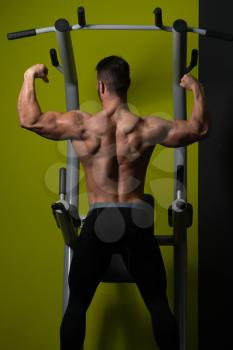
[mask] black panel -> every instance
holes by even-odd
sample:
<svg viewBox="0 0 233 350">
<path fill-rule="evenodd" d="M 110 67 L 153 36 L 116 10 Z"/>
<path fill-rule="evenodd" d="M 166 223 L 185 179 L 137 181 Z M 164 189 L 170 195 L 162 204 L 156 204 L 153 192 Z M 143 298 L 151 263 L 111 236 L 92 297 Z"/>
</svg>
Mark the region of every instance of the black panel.
<svg viewBox="0 0 233 350">
<path fill-rule="evenodd" d="M 232 321 L 231 316 L 233 312 L 232 302 L 233 296 L 232 282 L 233 278 L 233 179 L 231 170 L 233 163 L 233 43 L 210 38 L 200 37 L 200 79 L 205 86 L 209 107 L 212 117 L 212 127 L 209 138 L 199 144 L 199 350 L 223 350 L 232 348 Z M 233 33 L 233 0 L 222 1 L 212 0 L 200 0 L 200 27 L 225 32 Z"/>
</svg>

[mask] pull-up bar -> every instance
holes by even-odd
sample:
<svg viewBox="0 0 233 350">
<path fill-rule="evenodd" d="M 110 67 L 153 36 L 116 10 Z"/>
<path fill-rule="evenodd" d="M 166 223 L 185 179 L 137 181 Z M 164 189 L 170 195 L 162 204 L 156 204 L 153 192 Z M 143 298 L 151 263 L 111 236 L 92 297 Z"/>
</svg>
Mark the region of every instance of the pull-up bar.
<svg viewBox="0 0 233 350">
<path fill-rule="evenodd" d="M 147 26 L 149 25 L 96 25 L 92 24 L 87 26 L 85 16 L 85 11 L 83 7 L 78 7 L 78 24 L 73 25 L 69 25 L 69 30 L 124 30 L 154 31 L 158 31 L 160 30 L 169 32 L 173 32 L 173 27 L 163 25 L 162 16 L 162 11 L 160 8 L 156 8 L 154 12 L 155 18 L 155 25 Z M 42 28 L 37 28 L 21 31 L 9 33 L 7 34 L 8 40 L 13 40 L 37 35 L 52 32 L 56 32 L 57 26 L 64 21 L 68 22 L 63 19 L 59 19 L 54 26 Z M 231 34 L 219 32 L 211 30 L 191 27 L 187 27 L 187 32 L 192 32 L 201 35 L 215 38 L 228 41 L 233 41 L 233 35 Z"/>
</svg>

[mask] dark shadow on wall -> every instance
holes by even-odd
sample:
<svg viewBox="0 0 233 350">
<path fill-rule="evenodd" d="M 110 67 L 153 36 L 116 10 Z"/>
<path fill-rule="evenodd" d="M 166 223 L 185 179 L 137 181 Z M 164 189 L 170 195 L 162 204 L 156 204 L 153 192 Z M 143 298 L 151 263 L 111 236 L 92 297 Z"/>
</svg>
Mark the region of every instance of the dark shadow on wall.
<svg viewBox="0 0 233 350">
<path fill-rule="evenodd" d="M 199 350 L 210 349 L 215 350 L 232 348 L 232 325 L 228 320 L 233 311 L 232 295 L 233 261 L 232 248 L 233 244 L 232 211 L 233 185 L 232 176 L 233 152 L 233 47 L 232 42 L 204 38 L 200 38 L 200 78 L 206 89 L 208 103 L 212 118 L 212 125 L 209 138 L 199 144 Z M 224 0 L 221 4 L 216 0 L 199 0 L 200 14 L 200 26 L 223 32 L 233 33 L 233 24 L 232 20 L 233 2 L 229 0 Z"/>
<path fill-rule="evenodd" d="M 233 290 L 230 282 L 233 277 L 233 259 L 232 248 L 233 244 L 232 211 L 233 186 L 232 175 L 233 153 L 233 143 L 232 139 L 233 131 L 233 85 L 219 83 L 209 88 L 210 104 L 212 111 L 213 121 L 212 130 L 209 139 L 204 142 L 200 146 L 200 157 L 199 198 L 200 202 L 199 209 L 199 285 L 200 327 L 199 331 L 200 337 L 200 350 L 205 349 L 207 345 L 213 349 L 227 349 L 232 345 L 231 332 L 231 327 L 227 316 L 231 314 L 233 310 L 232 299 Z M 213 334 L 217 335 L 213 340 Z"/>
</svg>

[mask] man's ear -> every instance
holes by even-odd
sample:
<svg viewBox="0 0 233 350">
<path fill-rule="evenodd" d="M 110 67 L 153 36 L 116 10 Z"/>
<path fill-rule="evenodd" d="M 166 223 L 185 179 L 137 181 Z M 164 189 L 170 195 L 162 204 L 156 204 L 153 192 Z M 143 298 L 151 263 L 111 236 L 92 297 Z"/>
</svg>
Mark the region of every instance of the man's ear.
<svg viewBox="0 0 233 350">
<path fill-rule="evenodd" d="M 105 85 L 103 81 L 99 81 L 98 84 L 99 82 L 99 90 L 101 94 L 104 94 L 105 90 Z"/>
</svg>

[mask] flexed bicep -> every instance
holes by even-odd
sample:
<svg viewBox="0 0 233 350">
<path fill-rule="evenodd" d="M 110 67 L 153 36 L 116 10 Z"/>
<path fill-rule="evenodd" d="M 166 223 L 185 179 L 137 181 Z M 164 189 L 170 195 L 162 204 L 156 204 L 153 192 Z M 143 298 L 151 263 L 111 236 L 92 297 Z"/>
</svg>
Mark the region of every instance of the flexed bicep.
<svg viewBox="0 0 233 350">
<path fill-rule="evenodd" d="M 147 117 L 144 122 L 143 135 L 144 141 L 154 145 L 158 143 L 167 147 L 180 147 L 188 145 L 201 140 L 208 136 L 209 133 L 210 117 L 206 103 L 204 88 L 200 82 L 192 76 L 186 74 L 181 78 L 180 86 L 193 92 L 194 102 L 191 114 L 189 120 L 181 120 L 177 119 L 170 121 L 154 116 Z"/>
<path fill-rule="evenodd" d="M 18 110 L 20 126 L 30 131 L 32 131 L 44 137 L 54 140 L 76 139 L 80 139 L 84 132 L 85 126 L 84 120 L 85 118 L 83 113 L 77 110 L 75 110 L 63 113 L 59 112 L 42 112 L 36 95 L 35 86 L 35 79 L 42 79 L 46 82 L 48 82 L 48 69 L 42 64 L 37 64 L 27 69 L 24 75 L 24 81 L 19 95 L 18 104 Z"/>
</svg>

